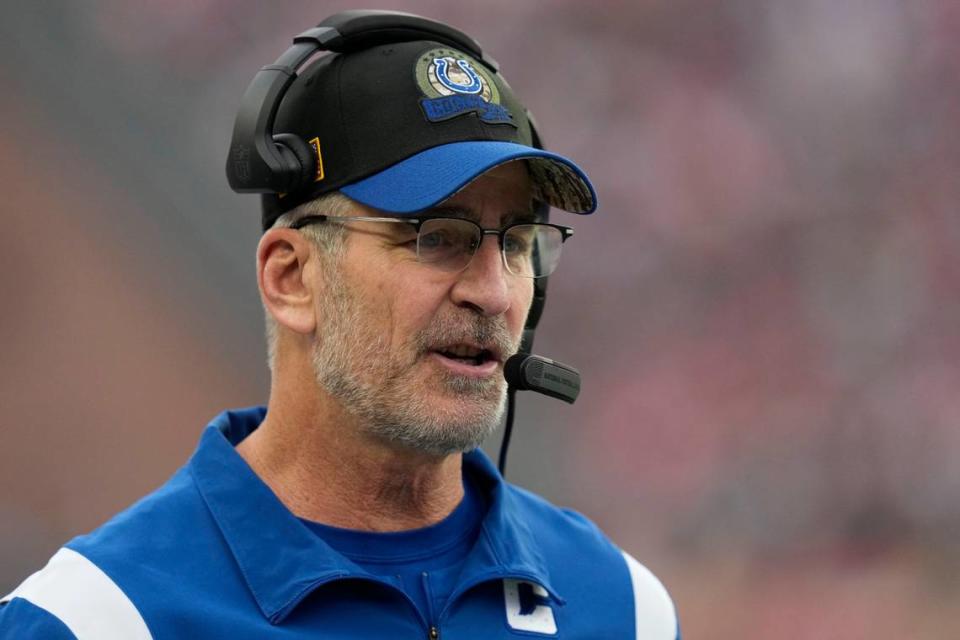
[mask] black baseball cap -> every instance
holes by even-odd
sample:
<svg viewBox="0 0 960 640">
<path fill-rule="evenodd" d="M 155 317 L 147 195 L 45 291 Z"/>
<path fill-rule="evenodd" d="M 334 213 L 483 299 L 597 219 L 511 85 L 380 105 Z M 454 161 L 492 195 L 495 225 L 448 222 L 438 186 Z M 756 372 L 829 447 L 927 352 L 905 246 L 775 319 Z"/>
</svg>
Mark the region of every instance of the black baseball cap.
<svg viewBox="0 0 960 640">
<path fill-rule="evenodd" d="M 263 226 L 268 229 L 282 213 L 325 193 L 338 190 L 359 203 L 393 214 L 409 214 L 435 206 L 493 167 L 518 159 L 526 160 L 538 201 L 573 213 L 590 214 L 597 208 L 596 192 L 584 172 L 571 159 L 537 148 L 528 113 L 501 75 L 464 52 L 441 43 L 426 40 L 385 44 L 354 52 L 328 55 L 313 62 L 292 84 L 280 104 L 273 131 L 295 135 L 308 143 L 317 163 L 316 177 L 310 185 L 288 194 L 263 195 Z"/>
</svg>

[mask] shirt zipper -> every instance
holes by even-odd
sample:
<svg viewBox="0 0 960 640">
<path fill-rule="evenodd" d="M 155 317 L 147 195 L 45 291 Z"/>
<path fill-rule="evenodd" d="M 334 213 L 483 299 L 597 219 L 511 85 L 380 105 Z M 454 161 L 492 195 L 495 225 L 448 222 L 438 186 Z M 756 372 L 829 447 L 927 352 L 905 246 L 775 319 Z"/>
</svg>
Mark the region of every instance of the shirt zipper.
<svg viewBox="0 0 960 640">
<path fill-rule="evenodd" d="M 428 572 L 425 571 L 421 573 L 422 585 L 426 599 L 428 616 L 431 621 L 428 632 L 428 636 L 429 640 L 438 640 L 440 636 L 439 630 L 435 623 L 431 622 L 437 619 L 434 616 L 432 592 L 430 588 Z"/>
</svg>

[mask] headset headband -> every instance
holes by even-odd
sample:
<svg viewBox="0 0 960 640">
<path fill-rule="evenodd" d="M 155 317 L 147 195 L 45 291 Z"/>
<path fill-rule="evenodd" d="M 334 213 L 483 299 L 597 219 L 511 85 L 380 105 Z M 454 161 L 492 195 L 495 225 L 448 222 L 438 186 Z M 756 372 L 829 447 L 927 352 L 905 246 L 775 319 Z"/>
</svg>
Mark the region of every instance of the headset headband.
<svg viewBox="0 0 960 640">
<path fill-rule="evenodd" d="M 423 40 L 432 40 L 466 51 L 495 73 L 499 70 L 497 63 L 483 52 L 475 40 L 449 25 L 411 14 L 389 11 L 353 10 L 336 14 L 294 38 L 294 44 L 271 65 L 264 66 L 256 75 L 243 96 L 234 127 L 226 169 L 229 184 L 233 190 L 242 193 L 285 193 L 293 190 L 301 177 L 300 167 L 289 162 L 273 138 L 273 125 L 284 94 L 296 78 L 300 68 L 315 54 L 321 52 L 347 53 L 385 44 Z"/>
</svg>

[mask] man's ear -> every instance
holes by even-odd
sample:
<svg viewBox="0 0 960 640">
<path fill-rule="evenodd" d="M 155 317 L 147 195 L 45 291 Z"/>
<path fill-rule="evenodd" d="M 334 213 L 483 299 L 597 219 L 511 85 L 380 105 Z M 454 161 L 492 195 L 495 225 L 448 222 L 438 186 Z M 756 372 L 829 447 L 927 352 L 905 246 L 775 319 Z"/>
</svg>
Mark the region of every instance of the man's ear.
<svg viewBox="0 0 960 640">
<path fill-rule="evenodd" d="M 259 289 L 264 306 L 280 325 L 300 334 L 312 334 L 316 327 L 314 299 L 318 273 L 315 261 L 311 267 L 312 244 L 303 235 L 293 229 L 280 228 L 267 230 L 259 241 L 257 252 L 257 272 Z"/>
</svg>

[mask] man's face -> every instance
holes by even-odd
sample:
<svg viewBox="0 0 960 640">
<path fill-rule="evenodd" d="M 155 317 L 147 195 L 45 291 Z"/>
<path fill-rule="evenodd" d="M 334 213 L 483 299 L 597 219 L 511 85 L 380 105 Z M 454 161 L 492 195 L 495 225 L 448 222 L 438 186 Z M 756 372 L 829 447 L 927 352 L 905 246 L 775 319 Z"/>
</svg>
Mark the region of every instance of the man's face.
<svg viewBox="0 0 960 640">
<path fill-rule="evenodd" d="M 487 235 L 467 268 L 454 274 L 417 261 L 415 236 L 412 225 L 370 222 L 349 224 L 345 253 L 339 265 L 325 274 L 325 288 L 316 308 L 320 319 L 313 357 L 317 382 L 361 420 L 365 432 L 384 441 L 438 456 L 473 449 L 498 425 L 504 408 L 506 386 L 502 370 L 503 361 L 517 350 L 532 296 L 533 280 L 515 276 L 505 270 L 496 236 Z M 484 228 L 500 228 L 516 219 L 530 218 L 531 189 L 525 164 L 516 161 L 489 171 L 439 206 L 436 215 L 472 218 Z M 376 211 L 360 209 L 356 214 L 378 216 Z"/>
</svg>

